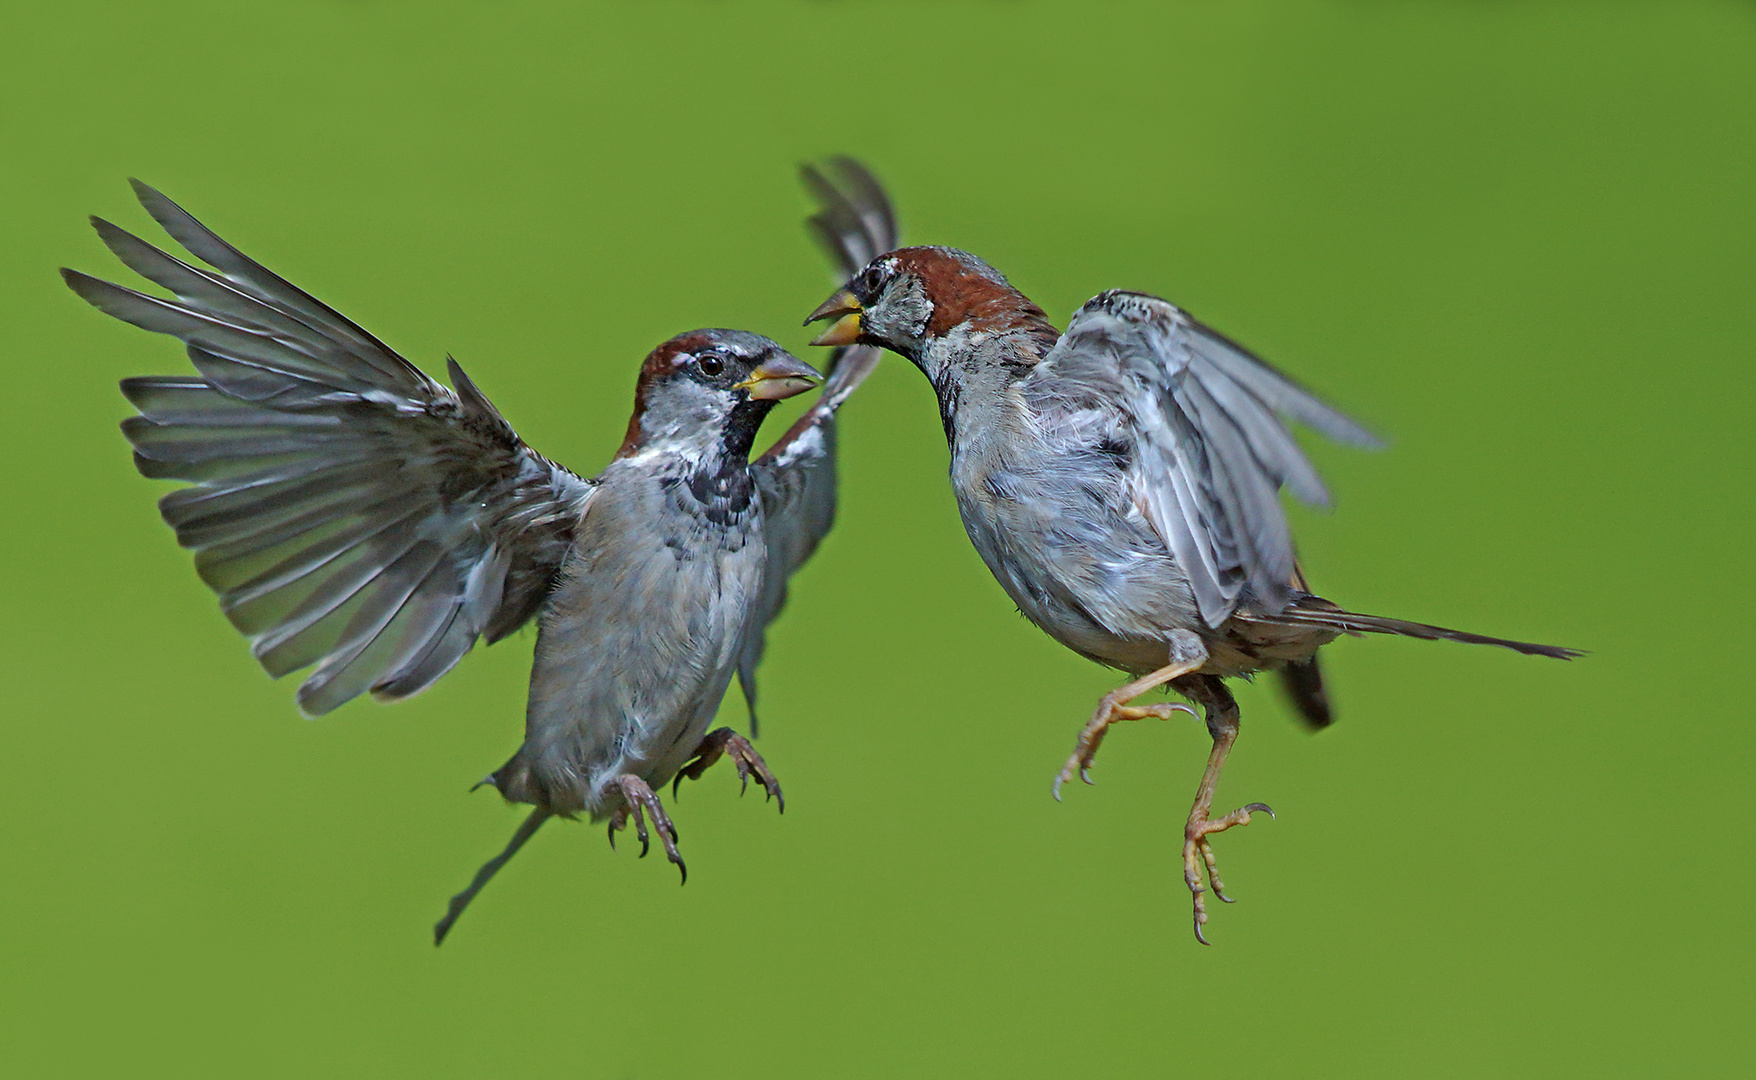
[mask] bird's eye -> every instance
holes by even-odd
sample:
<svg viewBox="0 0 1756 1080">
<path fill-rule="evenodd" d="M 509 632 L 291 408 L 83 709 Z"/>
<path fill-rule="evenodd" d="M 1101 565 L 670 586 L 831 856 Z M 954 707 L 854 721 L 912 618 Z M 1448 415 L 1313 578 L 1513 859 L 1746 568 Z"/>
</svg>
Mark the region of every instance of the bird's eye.
<svg viewBox="0 0 1756 1080">
<path fill-rule="evenodd" d="M 725 363 L 721 358 L 712 354 L 701 356 L 698 362 L 699 368 L 703 374 L 709 377 L 716 377 L 724 371 Z"/>
</svg>

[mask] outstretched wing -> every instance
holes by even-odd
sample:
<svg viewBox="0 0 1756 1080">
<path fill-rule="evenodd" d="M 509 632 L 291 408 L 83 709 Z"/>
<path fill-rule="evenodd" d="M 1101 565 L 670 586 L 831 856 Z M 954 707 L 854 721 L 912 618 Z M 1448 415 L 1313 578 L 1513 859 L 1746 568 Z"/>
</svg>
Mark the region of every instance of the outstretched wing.
<svg viewBox="0 0 1756 1080">
<path fill-rule="evenodd" d="M 851 279 L 875 258 L 897 248 L 900 235 L 891 203 L 879 180 L 859 162 L 845 155 L 828 159 L 821 169 L 808 164 L 801 167 L 801 179 L 818 208 L 807 220 L 807 227 L 835 266 L 835 280 L 839 283 Z"/>
<path fill-rule="evenodd" d="M 92 219 L 100 237 L 125 265 L 175 295 L 166 300 L 65 269 L 66 284 L 95 307 L 128 323 L 182 339 L 199 376 L 127 378 L 121 388 L 141 413 L 122 424 L 143 475 L 192 482 L 160 500 L 161 512 L 183 546 L 195 549 L 197 570 L 271 676 L 317 665 L 296 694 L 306 714 L 324 713 L 367 690 L 387 700 L 424 690 L 484 636 L 496 641 L 534 615 L 565 555 L 594 486 L 529 449 L 456 363 L 448 362 L 455 393 L 434 381 L 352 322 L 240 253 L 158 192 L 135 180 L 136 195 L 167 233 L 214 270 L 195 267 L 100 219 Z"/>
<path fill-rule="evenodd" d="M 809 559 L 833 524 L 837 497 L 835 412 L 877 365 L 881 351 L 865 345 L 838 350 L 830 358 L 826 383 L 816 402 L 752 465 L 763 500 L 767 558 L 763 588 L 748 621 L 737 674 L 750 712 L 752 733 L 758 730 L 756 669 L 764 652 L 767 627 L 785 605 L 790 576 Z M 802 180 L 818 207 L 806 223 L 835 264 L 838 282 L 852 276 L 874 257 L 895 249 L 899 241 L 894 214 L 880 182 L 856 160 L 837 156 L 820 169 L 805 164 L 801 169 Z"/>
<path fill-rule="evenodd" d="M 1088 301 L 1024 387 L 1037 407 L 1088 412 L 1085 422 L 1111 429 L 1117 444 L 1128 446 L 1129 485 L 1137 508 L 1155 528 L 1187 575 L 1204 620 L 1215 628 L 1235 611 L 1247 589 L 1254 603 L 1272 614 L 1283 610 L 1295 595 L 1294 549 L 1278 492 L 1283 485 L 1308 504 L 1328 505 L 1328 492 L 1282 420 L 1296 420 L 1336 440 L 1360 446 L 1377 445 L 1371 433 L 1247 351 L 1159 298 L 1114 290 Z"/>
</svg>

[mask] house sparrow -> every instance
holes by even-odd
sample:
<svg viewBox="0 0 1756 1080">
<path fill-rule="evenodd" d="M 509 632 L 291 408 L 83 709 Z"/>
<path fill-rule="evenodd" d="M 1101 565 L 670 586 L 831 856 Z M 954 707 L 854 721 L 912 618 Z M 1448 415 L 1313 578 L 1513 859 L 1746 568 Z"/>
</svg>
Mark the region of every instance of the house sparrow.
<svg viewBox="0 0 1756 1080">
<path fill-rule="evenodd" d="M 911 360 L 934 385 L 950 450 L 950 480 L 966 530 L 982 558 L 1024 615 L 1078 654 L 1138 677 L 1103 697 L 1054 783 L 1054 794 L 1076 773 L 1084 780 L 1110 724 L 1193 711 L 1184 705 L 1132 705 L 1134 699 L 1165 683 L 1203 708 L 1213 747 L 1185 828 L 1182 855 L 1197 939 L 1206 944 L 1203 868 L 1215 897 L 1226 898 L 1209 837 L 1271 810 L 1261 802 L 1215 817 L 1211 809 L 1219 773 L 1238 733 L 1238 709 L 1224 679 L 1279 669 L 1302 716 L 1317 728 L 1331 721 L 1315 653 L 1341 633 L 1380 633 L 1498 645 L 1524 653 L 1569 659 L 1575 650 L 1512 641 L 1345 611 L 1306 589 L 1277 492 L 1284 485 L 1306 503 L 1327 504 L 1326 490 L 1282 421 L 1294 419 L 1336 440 L 1367 447 L 1376 442 L 1366 430 L 1239 346 L 1160 298 L 1127 291 L 1106 291 L 1083 305 L 1063 335 L 995 269 L 969 253 L 942 247 L 910 247 L 876 257 L 805 320 L 835 320 L 813 345 L 881 345 Z"/>
<path fill-rule="evenodd" d="M 404 698 L 430 686 L 482 637 L 493 643 L 535 618 L 538 629 L 523 745 L 483 783 L 535 809 L 434 928 L 437 944 L 475 894 L 551 815 L 607 821 L 610 839 L 631 820 L 646 854 L 649 819 L 667 856 L 687 879 L 674 828 L 655 791 L 730 756 L 744 784 L 753 774 L 784 811 L 781 789 L 761 757 L 731 728 L 707 729 L 735 671 L 750 690 L 765 628 L 783 603 L 785 579 L 821 540 L 833 514 L 832 412 L 868 368 L 876 350 L 855 350 L 814 408 L 754 463 L 751 443 L 773 404 L 819 384 L 819 374 L 762 335 L 711 328 L 678 335 L 655 349 L 641 366 L 625 442 L 599 476 L 581 478 L 530 449 L 453 359 L 448 390 L 341 315 L 237 251 L 156 190 L 135 182 L 137 197 L 168 234 L 214 270 L 191 266 L 105 221 L 92 219 L 101 239 L 127 266 L 175 295 L 165 300 L 65 269 L 66 284 L 95 307 L 128 323 L 182 339 L 198 375 L 128 378 L 121 389 L 141 413 L 122 424 L 143 475 L 192 482 L 161 499 L 160 510 L 262 665 L 275 677 L 316 665 L 296 694 L 306 715 L 322 715 L 367 690 L 382 701 Z"/>
</svg>

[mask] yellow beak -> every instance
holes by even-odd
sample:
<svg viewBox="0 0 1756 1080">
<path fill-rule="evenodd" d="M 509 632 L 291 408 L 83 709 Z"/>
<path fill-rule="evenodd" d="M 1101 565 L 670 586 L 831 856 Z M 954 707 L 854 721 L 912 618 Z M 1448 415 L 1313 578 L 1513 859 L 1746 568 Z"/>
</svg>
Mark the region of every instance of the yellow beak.
<svg viewBox="0 0 1756 1080">
<path fill-rule="evenodd" d="M 758 400 L 779 400 L 802 393 L 818 385 L 822 380 L 822 375 L 809 365 L 786 353 L 781 352 L 772 355 L 761 364 L 752 370 L 749 377 L 733 387 L 748 391 L 750 398 Z"/>
<path fill-rule="evenodd" d="M 805 321 L 805 325 L 831 318 L 838 319 L 831 326 L 808 343 L 814 346 L 844 346 L 856 343 L 861 332 L 863 308 L 851 291 L 842 288 L 811 313 Z"/>
</svg>

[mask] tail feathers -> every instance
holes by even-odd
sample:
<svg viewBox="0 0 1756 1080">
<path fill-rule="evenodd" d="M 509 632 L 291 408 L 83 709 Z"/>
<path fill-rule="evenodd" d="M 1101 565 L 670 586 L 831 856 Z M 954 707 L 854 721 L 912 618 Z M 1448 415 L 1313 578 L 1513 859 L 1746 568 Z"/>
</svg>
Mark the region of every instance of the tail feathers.
<svg viewBox="0 0 1756 1080">
<path fill-rule="evenodd" d="M 510 841 L 500 854 L 482 866 L 469 886 L 451 899 L 446 913 L 434 927 L 434 945 L 441 945 L 453 925 L 472 900 L 554 813 L 546 807 L 538 805 L 519 827 Z"/>
<path fill-rule="evenodd" d="M 1287 663 L 1278 670 L 1283 686 L 1295 708 L 1310 727 L 1320 729 L 1329 726 L 1333 721 L 1333 715 L 1317 657 L 1313 656 L 1306 660 Z"/>
<path fill-rule="evenodd" d="M 1583 650 L 1505 639 L 1403 620 L 1344 611 L 1337 608 L 1320 608 L 1306 605 L 1325 602 L 1310 598 L 1276 616 L 1276 621 L 1301 625 L 1328 627 L 1352 634 L 1374 633 L 1404 636 L 1426 640 L 1447 640 L 1503 647 L 1527 655 L 1543 656 L 1560 659 L 1572 659 L 1586 654 Z"/>
</svg>

